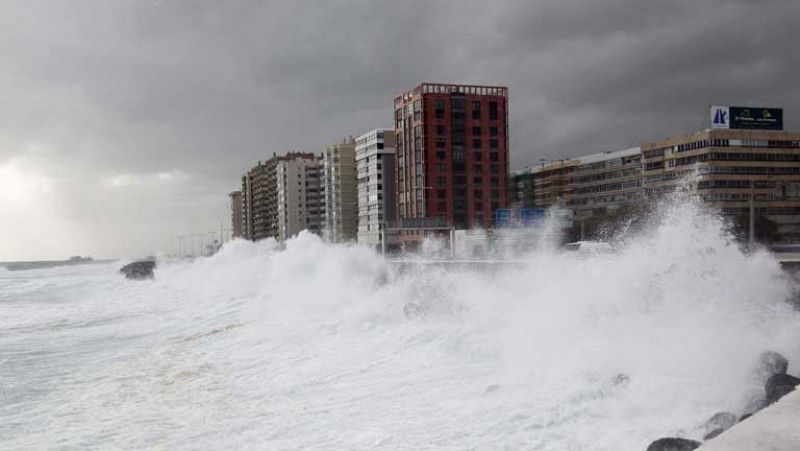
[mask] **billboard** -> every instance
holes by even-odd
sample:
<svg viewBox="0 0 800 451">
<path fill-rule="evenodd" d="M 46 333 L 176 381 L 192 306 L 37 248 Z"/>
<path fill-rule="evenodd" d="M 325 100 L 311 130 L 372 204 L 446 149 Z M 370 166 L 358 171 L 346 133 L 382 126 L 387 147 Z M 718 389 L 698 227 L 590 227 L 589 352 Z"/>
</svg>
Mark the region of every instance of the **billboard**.
<svg viewBox="0 0 800 451">
<path fill-rule="evenodd" d="M 710 111 L 711 129 L 739 129 L 762 130 L 783 130 L 783 110 L 779 108 L 747 107 L 726 106 L 712 106 Z"/>
<path fill-rule="evenodd" d="M 495 227 L 500 228 L 507 228 L 513 226 L 512 217 L 512 209 L 497 209 L 496 212 L 496 216 Z"/>
<path fill-rule="evenodd" d="M 572 227 L 572 218 L 573 214 L 571 210 L 532 208 L 525 208 L 519 209 L 514 208 L 510 209 L 500 209 L 496 210 L 496 217 L 495 228 L 523 228 L 544 226 L 545 221 L 552 221 L 557 227 Z"/>
</svg>

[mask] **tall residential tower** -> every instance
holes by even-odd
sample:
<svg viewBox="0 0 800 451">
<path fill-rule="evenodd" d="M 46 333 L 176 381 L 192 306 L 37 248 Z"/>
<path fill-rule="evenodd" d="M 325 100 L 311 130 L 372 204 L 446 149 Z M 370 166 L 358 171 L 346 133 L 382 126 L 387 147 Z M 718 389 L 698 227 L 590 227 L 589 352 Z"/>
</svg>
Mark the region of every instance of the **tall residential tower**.
<svg viewBox="0 0 800 451">
<path fill-rule="evenodd" d="M 375 129 L 356 138 L 355 158 L 357 169 L 358 197 L 358 229 L 357 236 L 358 242 L 378 246 L 382 243 L 385 225 L 395 219 L 395 188 L 394 184 L 395 168 L 395 137 L 393 129 Z"/>
<path fill-rule="evenodd" d="M 395 123 L 397 146 L 396 173 L 397 215 L 399 219 L 432 220 L 459 229 L 493 226 L 495 210 L 507 207 L 508 141 L 508 91 L 506 87 L 424 83 L 394 98 Z"/>
<path fill-rule="evenodd" d="M 324 226 L 329 237 L 332 242 L 341 242 L 356 240 L 357 214 L 358 203 L 357 198 L 355 163 L 355 140 L 348 138 L 341 143 L 329 145 L 323 153 L 323 177 L 325 216 L 325 222 Z"/>
</svg>

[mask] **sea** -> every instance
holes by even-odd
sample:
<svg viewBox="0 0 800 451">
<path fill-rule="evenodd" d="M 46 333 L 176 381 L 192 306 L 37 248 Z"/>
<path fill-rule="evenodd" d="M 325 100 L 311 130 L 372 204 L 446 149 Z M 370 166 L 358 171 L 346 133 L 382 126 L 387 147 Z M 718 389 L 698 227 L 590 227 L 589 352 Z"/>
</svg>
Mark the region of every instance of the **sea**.
<svg viewBox="0 0 800 451">
<path fill-rule="evenodd" d="M 365 246 L 329 244 L 306 232 L 285 243 L 231 241 L 213 256 L 187 260 L 160 258 L 153 280 L 129 281 L 118 270 L 126 261 L 16 269 L 0 268 L 0 449 L 221 449 L 420 450 L 643 450 L 659 436 L 702 437 L 704 421 L 721 410 L 742 415 L 764 392 L 754 367 L 760 353 L 771 349 L 790 359 L 789 373 L 797 373 L 800 360 L 800 315 L 787 301 L 797 286 L 767 251 L 745 252 L 734 242 L 723 219 L 690 202 L 661 207 L 641 230 L 611 237 L 614 253 L 565 252 L 553 244 L 512 258 L 494 256 L 505 264 L 438 264 L 440 249 L 386 259 Z"/>
</svg>

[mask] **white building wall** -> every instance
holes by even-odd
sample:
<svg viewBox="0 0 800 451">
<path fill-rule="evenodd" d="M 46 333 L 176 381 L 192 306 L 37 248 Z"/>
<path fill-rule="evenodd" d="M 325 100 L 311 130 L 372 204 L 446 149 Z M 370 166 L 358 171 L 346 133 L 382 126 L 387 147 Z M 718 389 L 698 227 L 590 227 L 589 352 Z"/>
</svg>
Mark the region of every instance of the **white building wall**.
<svg viewBox="0 0 800 451">
<path fill-rule="evenodd" d="M 393 158 L 396 151 L 394 143 L 394 129 L 376 129 L 357 137 L 355 151 L 358 205 L 358 221 L 357 236 L 358 242 L 376 246 L 381 244 L 381 235 L 385 222 L 393 220 L 394 212 L 394 182 Z"/>
</svg>

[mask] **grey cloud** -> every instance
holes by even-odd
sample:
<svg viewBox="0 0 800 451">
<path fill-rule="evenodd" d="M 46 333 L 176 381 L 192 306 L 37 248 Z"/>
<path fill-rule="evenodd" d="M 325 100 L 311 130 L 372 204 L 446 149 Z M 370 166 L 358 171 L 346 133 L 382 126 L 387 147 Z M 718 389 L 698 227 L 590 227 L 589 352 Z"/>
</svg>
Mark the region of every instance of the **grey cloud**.
<svg viewBox="0 0 800 451">
<path fill-rule="evenodd" d="M 512 165 L 523 166 L 543 157 L 570 156 L 625 146 L 705 127 L 705 108 L 712 103 L 759 103 L 785 106 L 787 128 L 800 129 L 799 88 L 793 82 L 800 60 L 794 46 L 799 34 L 792 18 L 800 16 L 798 2 L 601 0 L 384 2 L 364 1 L 231 2 L 127 1 L 5 2 L 0 7 L 0 57 L 6 69 L 0 72 L 0 165 L 21 157 L 57 186 L 51 217 L 54 223 L 83 224 L 63 230 L 93 230 L 97 249 L 110 255 L 167 249 L 174 235 L 211 227 L 227 216 L 227 192 L 237 187 L 239 174 L 256 161 L 289 149 L 316 150 L 347 135 L 392 123 L 392 96 L 422 81 L 505 84 L 510 87 Z M 151 186 L 109 186 L 103 182 L 124 175 L 141 180 L 178 170 L 187 177 Z M 124 245 L 99 229 L 132 231 Z M 8 226 L 0 232 L 13 234 L 14 227 Z"/>
</svg>

